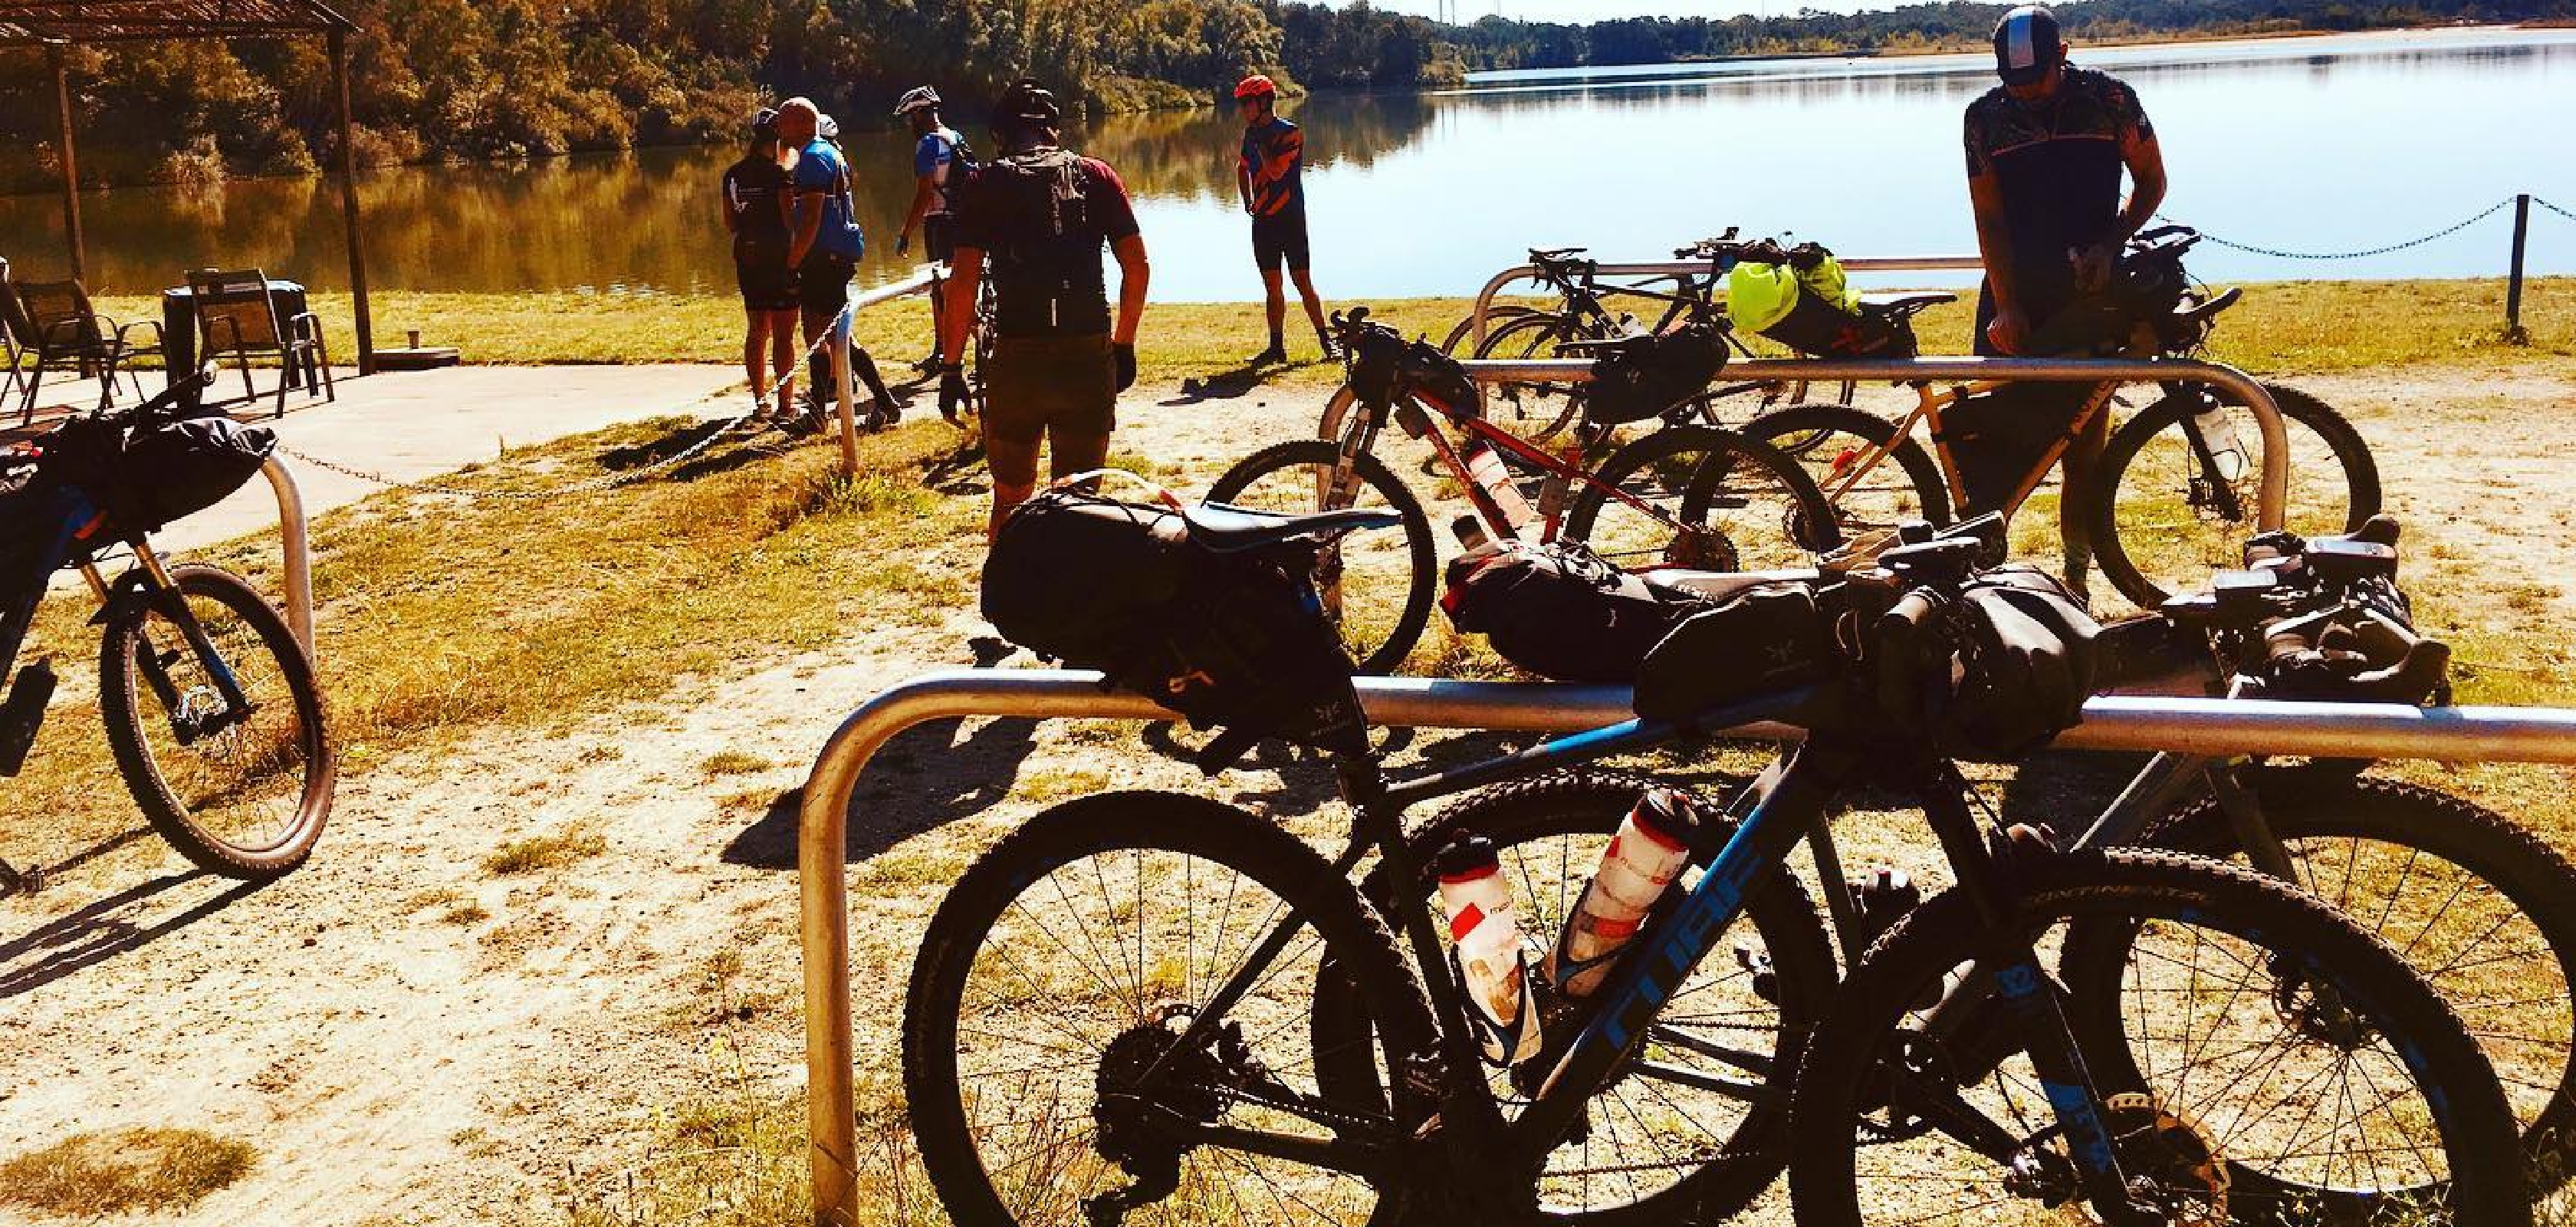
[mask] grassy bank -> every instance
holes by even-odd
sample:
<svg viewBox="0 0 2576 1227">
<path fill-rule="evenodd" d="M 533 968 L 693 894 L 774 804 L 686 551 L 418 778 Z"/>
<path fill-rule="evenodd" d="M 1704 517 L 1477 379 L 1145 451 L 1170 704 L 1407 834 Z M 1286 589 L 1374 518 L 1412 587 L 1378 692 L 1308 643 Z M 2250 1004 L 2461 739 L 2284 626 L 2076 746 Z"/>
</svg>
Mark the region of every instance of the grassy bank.
<svg viewBox="0 0 2576 1227">
<path fill-rule="evenodd" d="M 2213 341 L 2217 359 L 2259 372 L 2312 372 L 2465 360 L 2496 361 L 2576 354 L 2576 276 L 2530 281 L 2523 301 L 2529 347 L 2502 344 L 2504 283 L 2494 280 L 2311 281 L 2250 285 L 2243 302 L 2225 315 Z M 372 297 L 378 344 L 400 345 L 406 330 L 419 330 L 427 343 L 460 347 L 469 362 L 510 364 L 698 362 L 739 362 L 742 313 L 734 297 L 553 293 L 497 294 L 386 292 Z M 1144 379 L 1166 381 L 1222 375 L 1260 344 L 1264 326 L 1258 303 L 1160 304 L 1149 309 L 1139 347 Z M 862 313 L 859 340 L 890 365 L 911 361 L 929 347 L 929 317 L 925 303 L 913 298 Z M 1412 298 L 1369 302 L 1377 316 L 1409 331 L 1444 336 L 1471 306 L 1467 298 Z M 1918 330 L 1929 352 L 1962 352 L 1967 346 L 1970 316 L 1964 301 L 1926 313 Z M 345 294 L 315 296 L 336 356 L 355 355 L 351 302 Z M 117 318 L 157 317 L 157 303 L 145 298 L 108 298 L 101 308 Z M 1337 371 L 1310 364 L 1272 378 L 1308 385 L 1336 382 Z"/>
</svg>

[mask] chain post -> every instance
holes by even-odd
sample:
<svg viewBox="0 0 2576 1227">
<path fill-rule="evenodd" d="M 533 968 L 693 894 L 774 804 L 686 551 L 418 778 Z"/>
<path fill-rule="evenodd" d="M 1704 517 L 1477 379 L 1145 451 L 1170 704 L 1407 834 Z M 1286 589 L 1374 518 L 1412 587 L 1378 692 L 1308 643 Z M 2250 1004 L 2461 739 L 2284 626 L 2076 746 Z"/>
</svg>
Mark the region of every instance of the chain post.
<svg viewBox="0 0 2576 1227">
<path fill-rule="evenodd" d="M 2527 345 L 2530 339 L 2520 320 L 2521 305 L 2525 276 L 2526 244 L 2531 196 L 2528 192 L 2516 195 L 2506 303 L 2507 326 L 2503 338 L 2506 343 L 2514 345 Z"/>
<path fill-rule="evenodd" d="M 859 466 L 852 369 L 852 335 L 855 323 L 855 311 L 845 309 L 835 320 L 829 341 L 844 474 L 855 477 Z"/>
</svg>

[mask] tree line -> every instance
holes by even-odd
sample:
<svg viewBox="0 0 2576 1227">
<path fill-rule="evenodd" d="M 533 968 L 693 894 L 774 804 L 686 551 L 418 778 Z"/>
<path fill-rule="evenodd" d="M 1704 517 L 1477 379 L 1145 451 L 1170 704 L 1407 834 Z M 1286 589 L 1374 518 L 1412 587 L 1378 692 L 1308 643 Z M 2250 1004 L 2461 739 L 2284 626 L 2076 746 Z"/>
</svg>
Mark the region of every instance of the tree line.
<svg viewBox="0 0 2576 1227">
<path fill-rule="evenodd" d="M 1210 105 L 1246 71 L 1267 71 L 1295 89 L 1412 89 L 1458 83 L 1469 70 L 1674 62 L 1730 56 L 1916 50 L 1980 45 L 2004 5 L 1951 0 L 1848 15 L 1811 10 L 1769 18 L 1640 18 L 1573 25 L 1486 18 L 1458 27 L 1370 6 L 1250 0 L 344 0 L 337 6 L 359 25 L 351 41 L 355 152 L 366 165 L 520 157 L 733 139 L 760 102 L 805 93 L 852 125 L 880 125 L 894 96 L 928 80 L 958 102 L 951 119 L 980 127 L 981 102 L 1022 73 L 1054 82 L 1077 107 L 1097 112 Z M 230 174 L 308 174 L 338 156 L 329 66 L 317 39 L 186 42 L 76 50 L 72 71 L 85 181 L 213 183 Z M 2077 40 L 2576 18 L 2573 0 L 2085 0 L 2064 7 L 2069 34 Z M 52 81 L 37 53 L 0 52 L 0 190 L 42 190 L 54 177 Z"/>
</svg>

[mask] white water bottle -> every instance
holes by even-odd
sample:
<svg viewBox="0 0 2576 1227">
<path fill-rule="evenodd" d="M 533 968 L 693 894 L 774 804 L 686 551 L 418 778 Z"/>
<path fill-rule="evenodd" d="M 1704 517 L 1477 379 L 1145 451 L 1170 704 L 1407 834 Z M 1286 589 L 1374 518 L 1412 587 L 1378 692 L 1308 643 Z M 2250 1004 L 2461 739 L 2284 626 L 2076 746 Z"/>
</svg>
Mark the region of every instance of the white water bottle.
<svg viewBox="0 0 2576 1227">
<path fill-rule="evenodd" d="M 1502 876 L 1493 843 L 1480 836 L 1465 836 L 1447 845 L 1435 860 L 1442 906 L 1449 918 L 1455 967 L 1485 1059 L 1498 1066 L 1510 1065 L 1536 1056 L 1541 1046 L 1541 1029 L 1529 992 L 1527 957 L 1507 879 Z"/>
<path fill-rule="evenodd" d="M 1536 515 L 1513 479 L 1511 471 L 1499 453 L 1481 440 L 1470 440 L 1461 450 L 1461 457 L 1470 477 L 1489 497 L 1499 511 L 1503 522 L 1499 527 L 1508 535 L 1515 535 L 1536 522 Z"/>
<path fill-rule="evenodd" d="M 2248 458 L 2232 417 L 2225 406 L 2204 395 L 2204 408 L 2193 417 L 2219 478 L 2231 483 L 2241 478 L 2248 470 Z"/>
<path fill-rule="evenodd" d="M 1545 961 L 1544 974 L 1564 997 L 1580 1000 L 1599 988 L 1661 895 L 1688 864 L 1690 835 L 1698 823 L 1694 805 L 1686 794 L 1666 787 L 1648 790 L 1625 819 L 1601 859 L 1598 869 Z"/>
</svg>

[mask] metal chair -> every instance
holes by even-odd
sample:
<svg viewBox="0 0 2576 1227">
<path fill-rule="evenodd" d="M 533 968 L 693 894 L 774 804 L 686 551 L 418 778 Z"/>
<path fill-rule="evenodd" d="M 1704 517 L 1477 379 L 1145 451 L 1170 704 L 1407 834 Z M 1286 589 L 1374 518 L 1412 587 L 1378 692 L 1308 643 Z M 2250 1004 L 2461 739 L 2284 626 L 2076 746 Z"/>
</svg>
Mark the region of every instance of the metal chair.
<svg viewBox="0 0 2576 1227">
<path fill-rule="evenodd" d="M 98 407 L 103 410 L 114 403 L 117 370 L 130 358 L 164 354 L 159 321 L 140 320 L 122 325 L 95 312 L 79 281 L 13 283 L 15 301 L 21 310 L 10 315 L 11 330 L 26 329 L 18 338 L 20 348 L 35 352 L 39 362 L 25 386 L 22 425 L 33 421 L 38 390 L 45 374 L 62 363 L 87 377 L 95 372 L 102 386 Z M 150 344 L 137 344 L 132 338 L 135 329 L 151 329 Z M 139 375 L 127 369 L 138 399 L 144 395 Z"/>
<path fill-rule="evenodd" d="M 19 370 L 23 351 L 18 339 L 21 329 L 16 325 L 20 312 L 10 281 L 10 262 L 4 257 L 0 257 L 0 378 L 5 378 L 5 385 L 0 385 L 0 404 L 4 404 L 8 398 L 23 393 L 26 380 Z"/>
<path fill-rule="evenodd" d="M 264 270 L 206 270 L 188 273 L 192 307 L 200 334 L 199 362 L 212 362 L 222 354 L 231 353 L 244 381 L 244 401 L 257 398 L 247 357 L 253 353 L 275 353 L 279 356 L 280 372 L 274 416 L 283 416 L 286 392 L 300 373 L 310 395 L 320 394 L 335 402 L 336 390 L 318 317 L 311 310 L 282 318 Z"/>
</svg>

